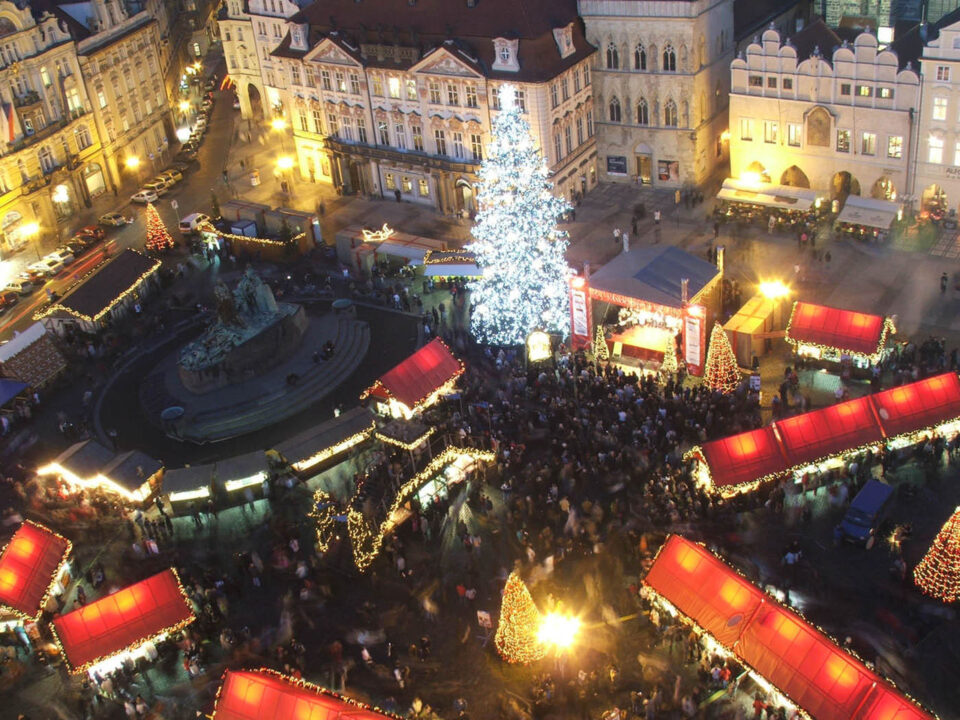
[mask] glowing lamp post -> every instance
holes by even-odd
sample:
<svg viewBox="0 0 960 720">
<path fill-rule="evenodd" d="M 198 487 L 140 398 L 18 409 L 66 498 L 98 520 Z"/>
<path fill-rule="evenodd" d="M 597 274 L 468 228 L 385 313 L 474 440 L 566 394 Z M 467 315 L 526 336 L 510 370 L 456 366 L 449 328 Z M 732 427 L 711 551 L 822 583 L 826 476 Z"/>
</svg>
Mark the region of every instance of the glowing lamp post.
<svg viewBox="0 0 960 720">
<path fill-rule="evenodd" d="M 280 134 L 281 142 L 281 149 L 285 154 L 285 139 L 287 124 L 285 120 L 281 117 L 276 117 L 271 120 L 270 125 L 272 129 Z"/>
<path fill-rule="evenodd" d="M 563 655 L 573 646 L 581 626 L 581 622 L 578 618 L 566 616 L 556 613 L 548 613 L 542 617 L 537 637 L 540 644 L 546 647 L 553 646 L 557 670 L 562 676 L 564 668 Z"/>
<path fill-rule="evenodd" d="M 141 162 L 139 156 L 132 155 L 125 158 L 125 166 L 128 170 L 137 172 L 138 184 L 142 183 Z"/>
<path fill-rule="evenodd" d="M 782 312 L 783 302 L 791 293 L 791 288 L 780 280 L 772 280 L 770 281 L 764 281 L 759 284 L 760 294 L 769 301 L 774 317 L 774 327 L 782 327 Z"/>
<path fill-rule="evenodd" d="M 285 187 L 286 181 L 282 180 L 283 175 L 288 172 L 292 171 L 295 164 L 294 158 L 288 155 L 281 155 L 276 161 L 277 175 L 278 179 L 281 179 L 281 183 L 283 187 L 284 192 L 290 192 L 292 195 L 292 172 L 291 175 L 291 184 Z"/>
<path fill-rule="evenodd" d="M 38 222 L 30 222 L 21 226 L 19 230 L 20 235 L 26 238 L 29 243 L 37 240 L 36 244 L 34 245 L 38 260 L 41 259 L 39 248 L 39 241 L 40 227 Z"/>
</svg>

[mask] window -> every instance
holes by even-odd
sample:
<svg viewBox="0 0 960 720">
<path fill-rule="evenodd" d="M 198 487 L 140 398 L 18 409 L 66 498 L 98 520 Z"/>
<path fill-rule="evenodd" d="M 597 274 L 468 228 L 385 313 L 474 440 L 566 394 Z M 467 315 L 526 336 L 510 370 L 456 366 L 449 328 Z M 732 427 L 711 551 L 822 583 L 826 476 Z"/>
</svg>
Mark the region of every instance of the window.
<svg viewBox="0 0 960 720">
<path fill-rule="evenodd" d="M 354 142 L 353 125 L 351 117 L 344 116 L 342 118 L 341 135 L 343 139 L 349 142 Z"/>
<path fill-rule="evenodd" d="M 569 99 L 569 79 L 566 75 L 561 80 L 561 92 L 562 100 L 565 101 Z"/>
<path fill-rule="evenodd" d="M 555 156 L 557 164 L 561 161 L 563 156 L 562 151 L 561 137 L 559 131 L 555 130 L 553 134 L 554 148 Z"/>
<path fill-rule="evenodd" d="M 364 144 L 368 144 L 368 138 L 367 131 L 365 123 L 365 119 L 362 117 L 357 117 L 357 125 L 358 141 Z"/>
<path fill-rule="evenodd" d="M 635 49 L 634 56 L 634 69 L 643 71 L 647 69 L 647 60 L 645 48 L 642 43 L 638 43 Z"/>
<path fill-rule="evenodd" d="M 361 87 L 359 75 L 356 73 L 350 73 L 350 90 L 351 94 L 358 95 L 361 93 Z"/>
<path fill-rule="evenodd" d="M 419 195 L 423 197 L 428 197 L 430 193 L 429 190 L 429 185 L 427 180 L 423 178 L 418 179 L 418 187 Z M 507 53 L 509 56 L 509 49 Z"/>
<path fill-rule="evenodd" d="M 950 82 L 950 67 L 941 65 L 936 67 L 936 80 L 942 82 Z"/>
<path fill-rule="evenodd" d="M 793 90 L 793 78 L 783 78 L 781 82 L 781 88 L 784 90 Z"/>
<path fill-rule="evenodd" d="M 606 52 L 606 67 L 609 69 L 619 69 L 619 54 L 616 45 L 612 42 L 610 42 L 607 47 Z"/>
<path fill-rule="evenodd" d="M 500 94 L 499 87 L 491 87 L 491 103 L 492 109 L 496 110 L 500 110 Z"/>
<path fill-rule="evenodd" d="M 960 166 L 960 141 L 957 141 L 955 144 L 954 165 L 956 166 Z"/>
<path fill-rule="evenodd" d="M 447 83 L 447 104 L 453 106 L 459 105 L 459 91 L 457 86 L 452 83 Z"/>
<path fill-rule="evenodd" d="M 668 100 L 664 108 L 664 125 L 668 127 L 678 127 L 678 119 L 677 106 L 672 100 Z"/>
<path fill-rule="evenodd" d="M 947 114 L 947 105 L 948 101 L 946 97 L 934 97 L 932 117 L 935 120 L 946 120 Z"/>
<path fill-rule="evenodd" d="M 591 82 L 590 69 L 589 65 L 584 65 L 583 68 L 584 86 L 586 87 L 590 86 Z"/>
<path fill-rule="evenodd" d="M 556 83 L 551 84 L 550 92 L 551 100 L 551 107 L 555 109 L 559 104 L 558 87 L 558 83 L 554 82 Z"/>
<path fill-rule="evenodd" d="M 78 151 L 84 150 L 92 145 L 92 140 L 90 132 L 86 125 L 82 125 L 75 130 L 75 135 Z"/>
<path fill-rule="evenodd" d="M 787 134 L 787 141 L 789 146 L 797 147 L 801 147 L 802 125 L 791 123 L 787 125 L 788 136 Z"/>
<path fill-rule="evenodd" d="M 525 101 L 525 91 L 518 88 L 515 92 L 515 101 L 517 106 L 523 114 L 527 112 Z"/>
<path fill-rule="evenodd" d="M 315 71 L 312 65 L 307 64 L 305 67 L 305 85 L 312 88 L 316 86 L 316 80 Z"/>
<path fill-rule="evenodd" d="M 372 87 L 371 91 L 373 96 L 380 97 L 384 96 L 383 85 L 383 80 L 381 75 L 377 74 L 372 74 Z"/>
<path fill-rule="evenodd" d="M 873 93 L 873 87 L 865 85 L 857 85 L 857 95 L 860 97 L 872 97 Z"/>
<path fill-rule="evenodd" d="M 843 83 L 840 87 L 840 96 L 851 96 L 851 84 L 847 83 Z"/>
<path fill-rule="evenodd" d="M 750 75 L 748 78 L 748 86 L 753 87 L 762 88 L 763 84 L 763 77 L 758 75 Z"/>
<path fill-rule="evenodd" d="M 510 64 L 512 56 L 510 46 L 502 45 L 499 51 L 499 55 L 501 64 Z"/>
<path fill-rule="evenodd" d="M 385 184 L 386 188 L 392 190 L 396 188 L 395 176 L 391 173 L 385 173 Z"/>
<path fill-rule="evenodd" d="M 837 129 L 837 139 L 836 148 L 837 152 L 850 153 L 850 147 L 851 135 L 849 130 Z"/>
<path fill-rule="evenodd" d="M 301 77 L 300 66 L 294 63 L 292 64 L 290 69 L 291 73 L 291 83 L 294 85 L 301 85 Z"/>
<path fill-rule="evenodd" d="M 777 89 L 777 76 L 767 76 L 767 87 L 771 89 Z"/>
<path fill-rule="evenodd" d="M 476 86 L 470 85 L 466 87 L 465 96 L 466 106 L 470 108 L 478 108 L 478 100 L 477 91 Z"/>
<path fill-rule="evenodd" d="M 319 109 L 313 109 L 311 115 L 312 113 L 312 118 L 314 130 L 315 134 L 322 134 L 322 130 L 321 113 Z"/>
<path fill-rule="evenodd" d="M 482 139 L 480 134 L 471 134 L 470 137 L 472 157 L 474 161 L 481 161 L 483 156 L 482 149 Z"/>
<path fill-rule="evenodd" d="M 421 126 L 417 125 L 413 125 L 411 129 L 414 151 L 423 152 L 424 146 Z"/>
<path fill-rule="evenodd" d="M 42 82 L 44 87 L 50 87 L 52 83 L 49 73 L 45 66 L 41 68 L 40 73 Z"/>
<path fill-rule="evenodd" d="M 429 81 L 429 99 L 430 103 L 441 104 L 441 93 L 440 84 L 435 81 Z"/>
<path fill-rule="evenodd" d="M 97 94 L 98 103 L 100 108 L 105 108 L 107 104 L 107 99 L 103 88 L 98 88 L 96 92 Z"/>
<path fill-rule="evenodd" d="M 902 144 L 903 140 L 902 136 L 888 136 L 888 142 L 887 157 L 898 159 L 902 157 Z"/>
<path fill-rule="evenodd" d="M 575 94 L 580 92 L 582 86 L 581 83 L 581 71 L 579 67 L 574 70 L 574 92 Z"/>
<path fill-rule="evenodd" d="M 301 107 L 298 112 L 301 131 L 305 132 L 309 132 L 308 119 L 305 107 Z"/>
<path fill-rule="evenodd" d="M 764 142 L 767 143 L 773 144 L 777 143 L 778 123 L 773 121 L 764 121 Z"/>
<path fill-rule="evenodd" d="M 338 137 L 340 129 L 338 116 L 332 113 L 328 113 L 327 116 L 328 134 L 334 138 Z"/>
<path fill-rule="evenodd" d="M 447 151 L 445 134 L 444 130 L 438 129 L 435 132 L 435 142 L 437 154 L 442 155 L 446 155 Z"/>
<path fill-rule="evenodd" d="M 609 120 L 612 122 L 621 122 L 621 108 L 619 99 L 615 97 L 609 102 Z"/>
<path fill-rule="evenodd" d="M 378 133 L 378 141 L 380 145 L 390 146 L 389 131 L 386 122 L 381 121 L 377 123 Z"/>
<path fill-rule="evenodd" d="M 753 123 L 752 119 L 746 118 L 740 118 L 740 139 L 746 141 L 753 141 Z"/>
<path fill-rule="evenodd" d="M 882 87 L 877 89 L 877 96 L 883 99 L 892 99 L 894 96 L 894 89 L 887 87 Z"/>
<path fill-rule="evenodd" d="M 345 77 L 344 73 L 336 70 L 334 75 L 335 81 L 335 87 L 337 91 L 342 92 L 346 92 L 346 84 Z"/>
<path fill-rule="evenodd" d="M 417 100 L 417 88 L 415 80 L 406 80 L 405 84 L 406 86 L 406 94 L 408 100 Z"/>
<path fill-rule="evenodd" d="M 401 186 L 402 192 L 407 193 L 411 193 L 413 189 L 412 182 L 411 178 L 407 176 L 402 176 L 401 182 Z"/>
<path fill-rule="evenodd" d="M 584 138 L 583 119 L 580 115 L 576 119 L 576 130 L 577 144 L 578 146 L 584 142 Z"/>
<path fill-rule="evenodd" d="M 662 67 L 663 70 L 669 72 L 676 72 L 676 54 L 671 44 L 667 44 L 664 49 L 662 60 L 663 60 Z"/>
<path fill-rule="evenodd" d="M 928 161 L 931 163 L 941 164 L 943 161 L 944 140 L 940 137 L 931 135 L 928 140 Z"/>
<path fill-rule="evenodd" d="M 464 156 L 463 136 L 461 132 L 452 132 L 453 148 L 453 154 L 455 158 L 462 159 Z"/>
<path fill-rule="evenodd" d="M 396 99 L 400 99 L 401 88 L 400 79 L 396 77 L 388 77 L 387 82 L 388 94 L 390 98 Z"/>
<path fill-rule="evenodd" d="M 641 98 L 637 105 L 637 125 L 649 125 L 649 110 L 647 101 L 643 98 Z"/>
<path fill-rule="evenodd" d="M 395 124 L 394 127 L 395 143 L 397 148 L 403 150 L 407 150 L 407 145 L 405 127 L 401 124 Z"/>
<path fill-rule="evenodd" d="M 564 127 L 564 133 L 565 151 L 568 155 L 572 152 L 573 148 L 572 141 L 572 129 L 569 123 Z"/>
<path fill-rule="evenodd" d="M 876 133 L 863 132 L 861 138 L 861 154 L 871 156 L 876 154 Z"/>
<path fill-rule="evenodd" d="M 44 146 L 38 153 L 38 158 L 41 169 L 45 173 L 51 172 L 55 167 L 55 163 L 53 154 L 49 147 Z"/>
<path fill-rule="evenodd" d="M 593 137 L 594 133 L 594 125 L 592 109 L 587 111 L 586 116 L 587 136 L 588 138 Z"/>
</svg>

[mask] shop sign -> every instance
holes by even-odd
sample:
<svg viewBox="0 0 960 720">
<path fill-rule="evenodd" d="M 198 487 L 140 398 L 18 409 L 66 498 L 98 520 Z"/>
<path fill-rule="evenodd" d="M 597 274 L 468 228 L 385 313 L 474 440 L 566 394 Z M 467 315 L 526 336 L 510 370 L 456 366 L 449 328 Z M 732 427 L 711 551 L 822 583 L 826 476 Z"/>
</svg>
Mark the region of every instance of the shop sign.
<svg viewBox="0 0 960 720">
<path fill-rule="evenodd" d="M 627 175 L 628 173 L 627 158 L 624 156 L 607 156 L 607 174 Z"/>
</svg>

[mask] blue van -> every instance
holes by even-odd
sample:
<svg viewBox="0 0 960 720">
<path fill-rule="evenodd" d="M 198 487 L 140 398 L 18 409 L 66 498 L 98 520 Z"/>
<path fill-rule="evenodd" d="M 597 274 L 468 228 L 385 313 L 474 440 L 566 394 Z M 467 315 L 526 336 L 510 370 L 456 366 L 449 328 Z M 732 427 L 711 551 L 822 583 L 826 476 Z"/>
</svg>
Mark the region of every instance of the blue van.
<svg viewBox="0 0 960 720">
<path fill-rule="evenodd" d="M 888 505 L 893 494 L 892 487 L 876 480 L 870 479 L 852 501 L 840 525 L 840 529 L 845 540 L 863 544 L 867 547 L 872 547 L 875 534 L 886 513 Z"/>
</svg>

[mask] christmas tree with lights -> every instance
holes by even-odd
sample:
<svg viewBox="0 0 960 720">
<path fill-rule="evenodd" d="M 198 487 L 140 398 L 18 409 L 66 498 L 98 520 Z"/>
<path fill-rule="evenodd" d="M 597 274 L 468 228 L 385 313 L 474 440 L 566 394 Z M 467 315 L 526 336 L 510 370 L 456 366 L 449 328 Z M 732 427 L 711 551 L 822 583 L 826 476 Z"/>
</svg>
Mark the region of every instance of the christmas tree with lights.
<svg viewBox="0 0 960 720">
<path fill-rule="evenodd" d="M 947 603 L 956 602 L 960 597 L 960 507 L 955 512 L 942 527 L 929 550 L 914 570 L 914 582 L 926 594 Z"/>
<path fill-rule="evenodd" d="M 734 392 L 741 382 L 741 376 L 736 357 L 725 332 L 719 323 L 715 323 L 711 335 L 704 373 L 704 382 L 712 389 L 726 394 Z"/>
<path fill-rule="evenodd" d="M 610 355 L 609 348 L 607 344 L 603 328 L 599 324 L 596 328 L 593 351 L 595 360 L 599 361 L 609 359 Z"/>
<path fill-rule="evenodd" d="M 175 243 L 155 208 L 152 203 L 148 203 L 146 209 L 147 218 L 146 227 L 146 247 L 149 251 L 156 252 L 161 252 L 174 247 Z"/>
<path fill-rule="evenodd" d="M 676 342 L 674 337 L 671 335 L 666 338 L 663 359 L 660 368 L 660 372 L 664 379 L 672 377 L 678 370 L 678 364 L 676 348 Z"/>
<path fill-rule="evenodd" d="M 552 195 L 545 164 L 516 102 L 514 87 L 506 85 L 500 87 L 501 109 L 493 121 L 492 138 L 479 173 L 479 214 L 472 232 L 475 239 L 468 247 L 475 255 L 483 276 L 470 285 L 474 307 L 471 320 L 472 331 L 480 342 L 503 345 L 520 344 L 533 329 L 565 333 L 569 324 L 568 279 L 570 272 L 564 257 L 568 242 L 567 234 L 557 228 L 558 218 L 570 209 L 565 201 Z"/>
<path fill-rule="evenodd" d="M 541 617 L 526 586 L 517 573 L 513 572 L 509 576 L 504 590 L 499 621 L 495 638 L 496 647 L 503 658 L 510 663 L 521 663 L 525 664 L 539 660 L 545 656 L 547 649 L 538 639 Z"/>
</svg>

